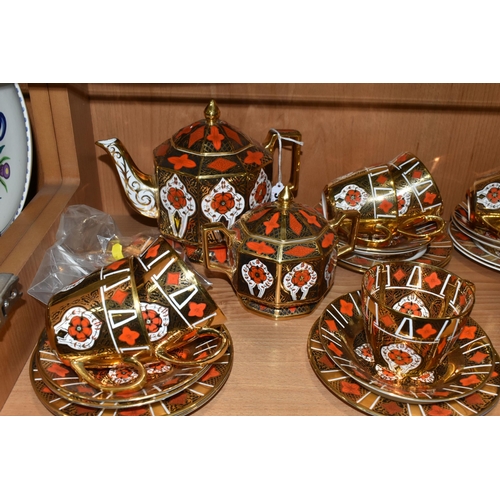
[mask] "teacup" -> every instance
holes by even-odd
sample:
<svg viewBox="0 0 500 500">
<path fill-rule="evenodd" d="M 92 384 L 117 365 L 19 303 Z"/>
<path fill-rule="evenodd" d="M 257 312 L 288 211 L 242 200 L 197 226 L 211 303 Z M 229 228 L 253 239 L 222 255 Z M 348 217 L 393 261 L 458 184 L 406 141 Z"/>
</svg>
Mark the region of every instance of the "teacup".
<svg viewBox="0 0 500 500">
<path fill-rule="evenodd" d="M 467 216 L 473 227 L 478 226 L 482 227 L 492 232 L 496 235 L 500 235 L 500 172 L 482 177 L 476 180 L 466 194 L 467 210 Z"/>
<path fill-rule="evenodd" d="M 453 349 L 456 341 L 467 321 L 474 304 L 475 296 L 475 285 L 450 272 L 436 266 L 408 262 L 375 265 L 365 273 L 362 280 L 362 308 L 366 340 L 372 351 L 377 372 L 381 378 L 395 384 L 414 384 L 418 382 L 427 383 L 435 380 L 435 371 Z"/>
<path fill-rule="evenodd" d="M 123 259 L 94 272 L 53 296 L 49 302 L 47 312 L 47 333 L 50 344 L 63 363 L 70 365 L 82 379 L 94 387 L 112 392 L 139 389 L 146 383 L 146 372 L 143 362 L 153 356 L 166 363 L 201 366 L 216 361 L 224 354 L 228 346 L 229 339 L 225 331 L 213 328 L 223 323 L 225 318 L 209 295 L 197 281 L 195 275 L 161 236 L 141 256 Z M 194 353 L 190 359 L 183 359 L 181 352 L 186 343 L 197 342 L 201 338 L 207 341 L 206 349 Z M 113 384 L 107 384 L 91 375 L 90 368 L 109 368 Z"/>
<path fill-rule="evenodd" d="M 408 238 L 421 240 L 424 246 L 434 236 L 442 232 L 446 222 L 441 216 L 443 209 L 442 201 L 438 188 L 424 164 L 411 153 L 403 153 L 387 164 L 370 167 L 339 177 L 324 187 L 322 201 L 325 217 L 330 217 L 335 208 L 345 210 L 357 210 L 360 214 L 360 225 L 356 244 L 363 247 L 380 248 L 388 245 L 394 238 L 404 236 Z"/>
</svg>

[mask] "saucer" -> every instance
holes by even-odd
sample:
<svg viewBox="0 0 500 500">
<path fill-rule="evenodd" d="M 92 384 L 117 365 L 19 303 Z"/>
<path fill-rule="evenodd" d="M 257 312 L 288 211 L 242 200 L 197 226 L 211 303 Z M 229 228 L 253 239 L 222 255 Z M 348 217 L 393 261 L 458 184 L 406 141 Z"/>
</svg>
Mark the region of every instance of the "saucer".
<svg viewBox="0 0 500 500">
<path fill-rule="evenodd" d="M 467 235 L 474 240 L 496 248 L 500 250 L 500 237 L 496 235 L 496 234 L 481 226 L 473 226 L 467 216 L 467 209 L 465 203 L 457 205 L 452 215 L 452 220 L 460 231 Z"/>
<path fill-rule="evenodd" d="M 500 359 L 495 352 L 495 368 L 490 377 L 482 388 L 468 395 L 458 399 L 449 401 L 432 403 L 426 402 L 414 403 L 402 402 L 391 397 L 381 395 L 360 384 L 338 367 L 325 351 L 319 337 L 319 318 L 311 328 L 307 347 L 309 360 L 314 372 L 330 392 L 352 407 L 366 414 L 378 416 L 478 416 L 485 415 L 495 407 L 500 396 Z"/>
<path fill-rule="evenodd" d="M 500 257 L 499 257 L 492 253 L 487 251 L 476 244 L 473 239 L 463 232 L 453 223 L 448 226 L 448 231 L 455 247 L 458 251 L 470 259 L 482 265 L 498 271 L 500 271 Z"/>
<path fill-rule="evenodd" d="M 414 384 L 397 385 L 392 383 L 377 372 L 375 363 L 367 345 L 364 329 L 360 290 L 338 297 L 326 308 L 320 319 L 321 334 L 320 339 L 325 351 L 345 373 L 374 392 L 406 402 L 436 402 L 447 401 L 464 397 L 481 388 L 489 378 L 493 369 L 494 351 L 486 334 L 476 322 L 470 318 L 456 342 L 455 346 L 433 373 L 434 380 L 428 383 L 416 380 Z"/>
<path fill-rule="evenodd" d="M 34 355 L 37 370 L 46 385 L 55 393 L 67 400 L 87 406 L 102 408 L 131 407 L 158 400 L 177 393 L 204 375 L 209 370 L 209 365 L 202 367 L 183 367 L 152 358 L 148 363 L 144 363 L 147 371 L 147 381 L 144 387 L 139 390 L 115 392 L 103 391 L 96 388 L 81 379 L 71 367 L 62 363 L 55 352 L 50 348 L 45 329 L 40 336 Z M 94 369 L 89 370 L 96 379 L 103 379 L 108 376 L 109 369 Z"/>
<path fill-rule="evenodd" d="M 444 232 L 434 237 L 428 244 L 423 255 L 417 255 L 407 260 L 429 264 L 440 267 L 445 267 L 450 261 L 452 254 L 453 244 L 447 233 L 443 231 Z M 365 254 L 361 255 L 354 251 L 346 254 L 338 259 L 338 265 L 344 268 L 354 271 L 362 273 L 374 266 L 381 263 L 390 262 L 398 259 L 392 256 L 388 256 L 379 260 L 369 257 Z M 384 257 L 379 254 L 377 257 Z"/>
<path fill-rule="evenodd" d="M 174 395 L 169 395 L 163 399 L 128 408 L 95 408 L 72 402 L 61 397 L 55 393 L 45 384 L 36 367 L 35 350 L 32 356 L 30 374 L 31 382 L 37 396 L 43 405 L 54 415 L 73 416 L 178 416 L 191 414 L 206 404 L 222 389 L 230 374 L 233 362 L 233 347 L 231 342 L 226 352 L 220 359 L 209 365 L 207 371 L 198 379 Z"/>
</svg>

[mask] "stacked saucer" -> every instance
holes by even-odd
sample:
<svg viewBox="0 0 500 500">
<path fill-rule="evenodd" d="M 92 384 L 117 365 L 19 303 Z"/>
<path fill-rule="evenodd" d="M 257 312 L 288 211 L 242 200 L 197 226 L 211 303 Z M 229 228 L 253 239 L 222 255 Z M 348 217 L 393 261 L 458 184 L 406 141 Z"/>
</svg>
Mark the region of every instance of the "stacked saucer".
<svg viewBox="0 0 500 500">
<path fill-rule="evenodd" d="M 361 412 L 372 415 L 403 416 L 441 415 L 460 416 L 483 415 L 489 412 L 497 403 L 500 396 L 500 359 L 483 328 L 468 315 L 464 327 L 453 331 L 456 340 L 450 344 L 450 351 L 432 370 L 426 371 L 418 366 L 419 361 L 425 363 L 425 350 L 417 352 L 409 347 L 401 332 L 411 320 L 409 315 L 400 323 L 392 313 L 382 313 L 377 321 L 377 330 L 385 335 L 395 328 L 399 336 L 378 350 L 373 347 L 373 337 L 368 341 L 369 333 L 366 324 L 373 324 L 373 320 L 366 321 L 361 290 L 357 290 L 341 296 L 332 301 L 312 327 L 308 341 L 308 355 L 312 368 L 323 384 L 340 399 Z M 437 331 L 432 331 L 430 318 L 429 325 L 424 328 L 410 327 L 423 334 L 418 343 L 427 345 L 426 349 L 432 349 Z M 446 349 L 445 326 L 440 332 L 435 345 L 440 349 Z M 409 300 L 405 297 L 405 307 L 411 301 L 411 307 L 423 311 L 422 303 L 414 297 Z M 394 283 L 398 279 L 407 280 L 401 276 L 407 269 L 392 274 L 388 282 Z M 380 363 L 380 353 L 387 359 L 388 364 Z M 409 374 L 400 380 L 394 376 Z M 401 298 L 401 285 L 397 284 L 398 292 Z M 431 273 L 431 279 L 436 281 L 436 275 Z M 449 325 L 450 318 L 443 319 Z"/>
<path fill-rule="evenodd" d="M 233 347 L 231 343 L 223 356 L 212 363 L 202 366 L 182 366 L 152 358 L 144 363 L 147 373 L 147 383 L 139 390 L 120 391 L 116 392 L 100 390 L 81 378 L 73 369 L 62 362 L 55 351 L 51 348 L 44 329 L 31 358 L 30 375 L 33 389 L 44 406 L 54 415 L 76 416 L 162 416 L 187 415 L 194 412 L 206 404 L 220 391 L 227 380 L 231 371 L 233 360 Z M 108 384 L 119 387 L 121 380 L 119 370 L 106 368 L 96 368 L 92 373 L 97 380 L 106 380 Z M 195 341 L 188 346 L 190 354 L 206 347 Z"/>
<path fill-rule="evenodd" d="M 456 249 L 461 253 L 470 259 L 482 265 L 495 270 L 500 271 L 500 235 L 487 227 L 472 223 L 469 219 L 467 203 L 463 202 L 457 205 L 451 217 L 451 221 L 448 228 L 449 234 Z"/>
<path fill-rule="evenodd" d="M 338 259 L 338 265 L 347 269 L 358 272 L 363 273 L 371 267 L 380 263 L 384 263 L 400 261 L 412 261 L 429 264 L 441 267 L 445 267 L 451 259 L 453 244 L 445 229 L 443 229 L 440 233 L 425 241 L 413 239 L 402 236 L 393 239 L 389 246 L 377 248 L 372 248 L 356 245 L 353 251 L 344 255 Z M 341 235 L 341 244 L 346 241 Z"/>
</svg>

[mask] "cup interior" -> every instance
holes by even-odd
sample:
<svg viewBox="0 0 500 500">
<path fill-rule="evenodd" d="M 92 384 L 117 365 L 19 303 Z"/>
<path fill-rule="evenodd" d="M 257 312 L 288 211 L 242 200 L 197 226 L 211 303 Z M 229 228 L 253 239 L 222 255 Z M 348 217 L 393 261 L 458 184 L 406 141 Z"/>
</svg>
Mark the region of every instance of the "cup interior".
<svg viewBox="0 0 500 500">
<path fill-rule="evenodd" d="M 456 275 L 438 267 L 417 263 L 401 263 L 375 265 L 364 274 L 362 284 L 364 299 L 375 302 L 379 310 L 389 309 L 393 316 L 408 316 L 433 320 L 441 320 L 459 318 L 470 313 L 474 303 L 475 297 L 474 285 Z"/>
</svg>

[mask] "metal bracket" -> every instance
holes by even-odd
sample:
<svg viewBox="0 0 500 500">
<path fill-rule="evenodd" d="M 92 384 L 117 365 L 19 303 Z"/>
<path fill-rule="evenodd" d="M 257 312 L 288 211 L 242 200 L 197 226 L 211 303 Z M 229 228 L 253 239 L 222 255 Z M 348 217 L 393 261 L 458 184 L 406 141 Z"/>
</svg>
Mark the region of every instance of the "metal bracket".
<svg viewBox="0 0 500 500">
<path fill-rule="evenodd" d="M 6 320 L 8 314 L 11 309 L 13 304 L 23 293 L 19 291 L 18 284 L 18 277 L 12 274 L 4 273 L 0 273 L 0 327 L 2 327 Z"/>
</svg>

